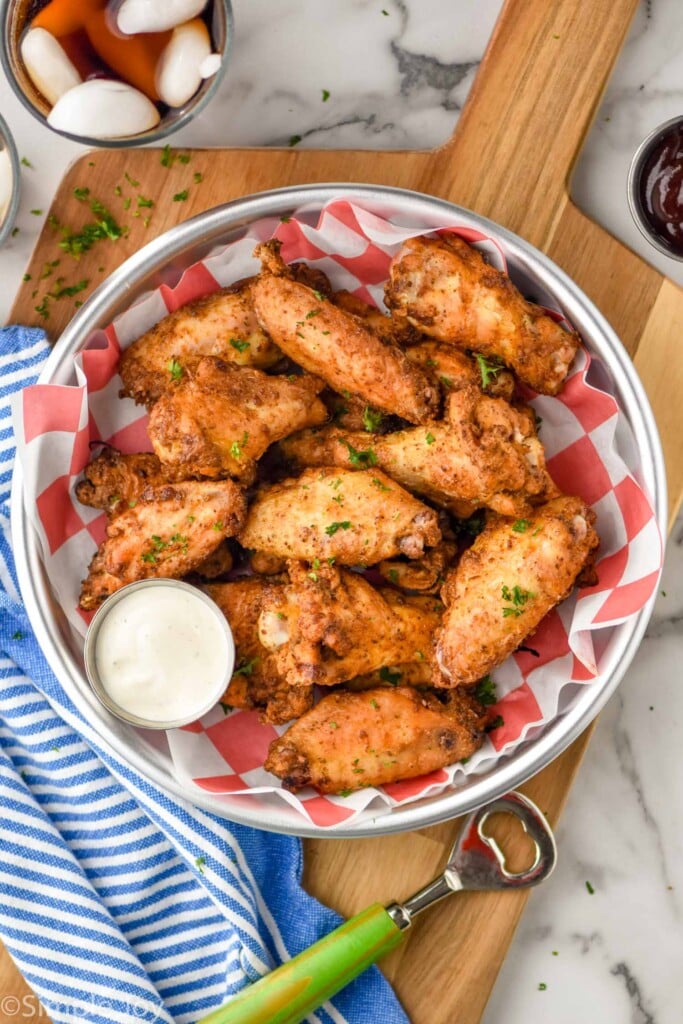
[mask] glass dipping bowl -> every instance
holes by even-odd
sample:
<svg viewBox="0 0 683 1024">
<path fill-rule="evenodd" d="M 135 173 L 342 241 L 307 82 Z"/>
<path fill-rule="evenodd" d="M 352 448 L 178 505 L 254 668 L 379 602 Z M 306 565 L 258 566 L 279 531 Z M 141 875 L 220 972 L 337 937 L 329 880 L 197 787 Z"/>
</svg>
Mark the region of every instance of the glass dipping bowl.
<svg viewBox="0 0 683 1024">
<path fill-rule="evenodd" d="M 47 116 L 51 108 L 28 76 L 20 56 L 19 45 L 24 28 L 35 13 L 35 0 L 0 0 L 0 24 L 2 31 L 0 42 L 0 62 L 13 90 L 25 108 L 46 128 L 74 141 L 88 146 L 112 148 L 126 148 L 163 140 L 190 122 L 207 104 L 218 88 L 227 67 L 233 35 L 233 15 L 230 0 L 208 0 L 212 5 L 210 31 L 214 51 L 222 55 L 220 67 L 212 77 L 203 80 L 198 91 L 184 106 L 169 109 L 154 128 L 135 135 L 111 139 L 95 138 L 59 130 L 48 124 Z"/>
<path fill-rule="evenodd" d="M 8 152 L 12 175 L 12 187 L 9 202 L 3 216 L 0 220 L 0 247 L 7 239 L 11 233 L 19 206 L 20 188 L 20 167 L 18 155 L 12 135 L 4 119 L 0 115 L 0 151 Z"/>
<path fill-rule="evenodd" d="M 644 237 L 660 252 L 674 260 L 683 261 L 683 249 L 667 243 L 663 230 L 658 230 L 653 217 L 647 206 L 644 195 L 648 183 L 646 179 L 649 163 L 658 148 L 671 136 L 683 137 L 683 114 L 656 126 L 644 139 L 635 153 L 630 166 L 628 180 L 628 200 L 630 211 L 636 225 Z"/>
</svg>

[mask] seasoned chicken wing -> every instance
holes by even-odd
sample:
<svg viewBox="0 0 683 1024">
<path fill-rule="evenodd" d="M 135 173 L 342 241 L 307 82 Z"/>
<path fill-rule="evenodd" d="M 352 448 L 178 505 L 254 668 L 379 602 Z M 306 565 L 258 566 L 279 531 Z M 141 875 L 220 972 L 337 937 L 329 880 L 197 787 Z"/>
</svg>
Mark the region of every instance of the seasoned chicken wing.
<svg viewBox="0 0 683 1024">
<path fill-rule="evenodd" d="M 175 387 L 160 398 L 150 413 L 148 431 L 156 453 L 165 469 L 178 475 L 214 477 L 232 476 L 249 483 L 254 478 L 256 462 L 272 442 L 304 427 L 322 423 L 327 417 L 327 409 L 316 396 L 323 386 L 322 380 L 309 376 L 270 376 L 254 368 L 238 368 L 215 357 L 206 357 Z"/>
<path fill-rule="evenodd" d="M 156 486 L 169 482 L 156 455 L 149 453 L 124 454 L 112 447 L 106 446 L 97 457 L 84 468 L 84 478 L 76 486 L 76 496 L 81 503 L 91 507 L 103 509 L 112 517 L 133 506 L 140 494 L 149 486 Z"/>
<path fill-rule="evenodd" d="M 280 444 L 282 451 L 297 466 L 331 465 L 346 466 L 377 465 L 401 485 L 428 498 L 464 518 L 483 506 L 505 514 L 524 514 L 530 499 L 538 500 L 555 490 L 546 470 L 543 447 L 536 436 L 534 418 L 529 410 L 512 407 L 503 400 L 483 395 L 475 385 L 468 383 L 448 397 L 446 420 L 383 435 L 345 432 L 333 426 L 292 436 Z"/>
<path fill-rule="evenodd" d="M 477 384 L 484 392 L 492 396 L 511 400 L 515 385 L 513 375 L 500 364 L 495 366 L 482 361 L 483 357 L 473 358 L 451 345 L 430 341 L 423 341 L 407 350 L 408 359 L 424 367 L 435 376 L 445 394 L 466 384 Z"/>
<path fill-rule="evenodd" d="M 385 295 L 385 302 L 395 314 L 404 317 L 429 336 L 505 363 L 524 381 L 540 393 L 554 395 L 560 391 L 580 342 L 577 334 L 566 331 L 540 307 L 524 299 L 508 276 L 486 263 L 481 253 L 453 233 L 435 238 L 420 237 L 408 240 L 393 261 Z"/>
<path fill-rule="evenodd" d="M 278 671 L 276 657 L 259 642 L 258 622 L 266 594 L 275 594 L 283 588 L 281 583 L 253 577 L 222 584 L 207 585 L 204 589 L 218 605 L 230 624 L 236 647 L 236 668 L 222 701 L 232 706 L 249 709 L 259 709 L 262 722 L 280 724 L 300 716 L 310 709 L 314 700 L 312 686 L 291 686 Z"/>
<path fill-rule="evenodd" d="M 437 514 L 379 471 L 354 471 L 324 468 L 304 471 L 300 477 L 262 488 L 251 505 L 239 541 L 246 548 L 283 558 L 333 560 L 342 565 L 370 565 L 400 553 L 412 558 L 420 557 L 426 547 L 436 545 L 441 538 Z"/>
<path fill-rule="evenodd" d="M 405 347 L 414 344 L 420 340 L 420 333 L 404 319 L 396 319 L 346 290 L 335 291 L 331 296 L 331 301 L 342 309 L 363 320 L 374 333 L 384 340 Z"/>
<path fill-rule="evenodd" d="M 457 547 L 454 541 L 444 541 L 429 550 L 420 558 L 412 561 L 394 560 L 386 560 L 381 562 L 378 569 L 382 576 L 391 583 L 403 589 L 425 593 L 437 593 L 444 581 L 446 571 L 453 561 Z"/>
<path fill-rule="evenodd" d="M 235 364 L 265 368 L 277 362 L 283 356 L 258 324 L 252 301 L 251 282 L 247 281 L 236 287 L 225 288 L 182 306 L 159 322 L 134 342 L 122 353 L 119 370 L 123 383 L 122 394 L 134 398 L 137 403 L 151 405 L 177 381 L 193 370 L 202 356 L 213 355 Z"/>
<path fill-rule="evenodd" d="M 420 776 L 469 757 L 482 745 L 488 715 L 476 699 L 464 693 L 449 694 L 442 703 L 435 695 L 404 687 L 376 689 L 358 693 L 342 692 L 327 695 L 284 734 L 271 744 L 264 767 L 283 780 L 284 787 L 294 791 L 311 784 L 321 792 L 333 794 Z"/>
<path fill-rule="evenodd" d="M 595 514 L 579 497 L 561 496 L 538 508 L 525 520 L 494 519 L 462 556 L 457 567 L 448 574 L 442 593 L 447 609 L 436 637 L 437 667 L 435 673 L 436 686 L 453 686 L 473 684 L 500 664 L 533 632 L 546 614 L 569 595 L 579 575 L 591 560 L 599 542 L 593 526 Z"/>
<path fill-rule="evenodd" d="M 335 390 L 341 393 L 348 391 L 376 408 L 399 415 L 411 422 L 420 423 L 432 418 L 438 410 L 439 393 L 426 373 L 411 362 L 397 345 L 384 341 L 368 327 L 364 320 L 324 299 L 321 294 L 294 280 L 279 256 L 279 242 L 273 241 L 257 247 L 256 253 L 264 260 L 264 269 L 252 289 L 259 322 L 281 349 L 303 368 L 321 377 Z"/>
<path fill-rule="evenodd" d="M 140 495 L 134 507 L 126 509 L 109 522 L 105 539 L 90 564 L 88 576 L 82 585 L 80 607 L 85 610 L 93 610 L 109 595 L 128 583 L 151 577 L 178 578 L 185 576 L 199 565 L 229 536 L 235 535 L 244 520 L 246 504 L 242 490 L 231 481 L 216 482 L 187 482 L 147 487 Z"/>
<path fill-rule="evenodd" d="M 362 576 L 323 563 L 315 570 L 296 562 L 289 562 L 290 584 L 277 592 L 266 595 L 259 621 L 259 635 L 262 644 L 274 653 L 279 670 L 292 685 L 316 684 L 330 686 L 385 668 L 393 671 L 397 665 L 431 659 L 433 634 L 440 620 L 441 602 L 431 598 L 405 596 L 389 588 L 377 590 Z"/>
</svg>

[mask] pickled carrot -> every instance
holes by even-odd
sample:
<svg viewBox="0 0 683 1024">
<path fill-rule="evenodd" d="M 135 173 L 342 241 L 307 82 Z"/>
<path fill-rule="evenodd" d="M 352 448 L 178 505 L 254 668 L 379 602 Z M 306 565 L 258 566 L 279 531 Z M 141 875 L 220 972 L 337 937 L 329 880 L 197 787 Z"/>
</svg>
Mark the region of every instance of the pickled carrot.
<svg viewBox="0 0 683 1024">
<path fill-rule="evenodd" d="M 92 10 L 87 16 L 85 23 L 85 29 L 91 44 L 102 60 L 125 81 L 142 91 L 154 102 L 159 102 L 159 97 L 155 83 L 155 75 L 158 59 L 171 37 L 171 31 L 156 33 L 144 33 L 128 36 L 116 35 L 109 27 L 106 10 Z"/>
<path fill-rule="evenodd" d="M 83 27 L 86 18 L 94 11 L 105 7 L 107 0 L 52 0 L 32 19 L 31 27 L 41 27 L 57 38 L 74 33 Z"/>
</svg>

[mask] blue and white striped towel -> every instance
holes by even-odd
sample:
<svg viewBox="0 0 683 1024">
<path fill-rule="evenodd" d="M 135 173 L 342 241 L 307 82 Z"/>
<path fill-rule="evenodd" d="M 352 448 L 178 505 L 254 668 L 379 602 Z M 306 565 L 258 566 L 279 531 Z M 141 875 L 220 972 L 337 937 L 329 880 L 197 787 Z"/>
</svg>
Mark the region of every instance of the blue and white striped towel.
<svg viewBox="0 0 683 1024">
<path fill-rule="evenodd" d="M 20 600 L 9 541 L 9 494 L 14 447 L 9 414 L 10 395 L 35 380 L 49 351 L 42 331 L 13 327 L 0 332 L 0 936 L 56 1024 L 130 1024 L 135 1021 L 189 1024 L 226 1001 L 230 996 L 337 925 L 340 918 L 308 896 L 300 887 L 302 852 L 299 840 L 232 824 L 155 789 L 125 764 L 99 748 L 97 737 L 53 675 L 35 639 Z M 323 1024 L 405 1024 L 407 1018 L 378 969 L 374 967 L 308 1019 Z M 39 1015 L 37 1003 L 21 1003 L 11 994 L 0 1001 L 0 1019 L 6 1024 Z"/>
</svg>

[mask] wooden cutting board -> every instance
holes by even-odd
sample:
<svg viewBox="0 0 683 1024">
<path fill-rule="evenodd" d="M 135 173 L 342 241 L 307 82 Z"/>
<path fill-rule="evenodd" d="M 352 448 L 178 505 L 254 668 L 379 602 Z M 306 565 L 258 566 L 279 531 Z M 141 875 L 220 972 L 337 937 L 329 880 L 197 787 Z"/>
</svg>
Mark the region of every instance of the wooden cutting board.
<svg viewBox="0 0 683 1024">
<path fill-rule="evenodd" d="M 373 152 L 249 149 L 192 151 L 191 162 L 162 166 L 158 150 L 95 151 L 71 166 L 55 197 L 51 212 L 61 224 L 82 226 L 87 216 L 72 190 L 87 187 L 130 227 L 129 235 L 113 243 L 102 242 L 76 262 L 63 255 L 57 268 L 48 265 L 60 255 L 54 227 L 46 224 L 27 269 L 32 278 L 21 287 L 10 319 L 45 326 L 55 339 L 74 311 L 74 304 L 141 245 L 180 221 L 221 202 L 274 187 L 313 182 L 364 182 L 406 187 L 454 201 L 500 222 L 548 253 L 584 289 L 610 321 L 634 359 L 655 411 L 665 450 L 672 518 L 683 494 L 683 451 L 680 444 L 680 396 L 683 392 L 683 364 L 679 348 L 683 330 L 683 292 L 586 216 L 569 200 L 568 179 L 637 6 L 637 0 L 507 0 L 453 138 L 432 152 Z M 381 964 L 415 1024 L 477 1024 L 525 904 L 525 893 L 462 895 L 433 909 L 413 927 L 404 945 Z M 305 883 L 312 893 L 347 916 L 369 903 L 405 897 L 439 872 L 459 825 L 454 821 L 409 834 L 373 839 L 307 841 Z M 559 816 L 590 736 L 590 728 L 559 758 L 522 788 L 555 822 Z M 47 322 L 35 309 L 60 275 L 63 288 L 88 279 L 83 292 L 50 301 Z M 27 989 L 6 954 L 0 961 L 0 992 L 21 996 Z M 124 197 L 139 194 L 155 199 L 155 207 L 137 209 L 136 202 L 125 212 Z M 187 200 L 173 200 L 187 188 Z"/>
</svg>

